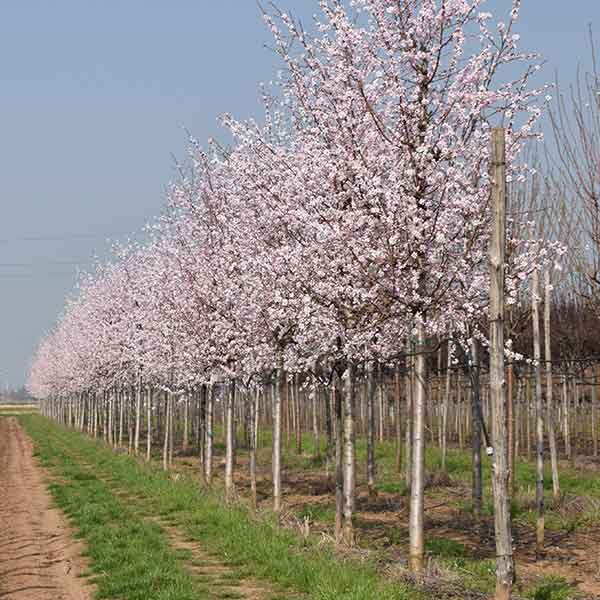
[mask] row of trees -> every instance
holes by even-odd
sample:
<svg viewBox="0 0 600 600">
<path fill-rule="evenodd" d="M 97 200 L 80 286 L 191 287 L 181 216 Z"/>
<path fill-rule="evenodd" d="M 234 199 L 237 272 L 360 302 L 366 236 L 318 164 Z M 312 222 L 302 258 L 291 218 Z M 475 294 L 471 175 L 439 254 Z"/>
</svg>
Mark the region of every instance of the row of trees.
<svg viewBox="0 0 600 600">
<path fill-rule="evenodd" d="M 529 85 L 537 57 L 520 51 L 514 29 L 520 6 L 515 0 L 507 22 L 493 23 L 491 14 L 481 10 L 482 0 L 356 0 L 350 9 L 342 0 L 321 0 L 322 17 L 310 34 L 287 14 L 275 11 L 264 16 L 286 68 L 276 90 L 263 90 L 265 123 L 239 122 L 227 114 L 222 121 L 235 142 L 228 149 L 211 140 L 205 149 L 191 139 L 188 162 L 180 167 L 180 179 L 170 186 L 165 213 L 148 228 L 148 244 L 118 249 L 115 260 L 83 278 L 54 330 L 41 342 L 31 370 L 29 388 L 37 397 L 49 399 L 44 410 L 114 440 L 119 407 L 133 406 L 131 443 L 138 452 L 143 405 L 151 441 L 152 394 L 166 393 L 164 449 L 167 464 L 175 403 L 194 394 L 203 396 L 205 430 L 204 465 L 210 471 L 212 413 L 215 396 L 223 399 L 227 447 L 225 485 L 232 496 L 236 403 L 245 402 L 251 424 L 257 422 L 257 410 L 270 411 L 273 430 L 273 508 L 281 510 L 282 409 L 291 381 L 314 388 L 313 401 L 332 409 L 342 539 L 353 543 L 357 382 L 365 380 L 372 423 L 376 368 L 409 373 L 410 402 L 406 417 L 410 448 L 410 560 L 416 573 L 423 569 L 424 444 L 429 353 L 452 340 L 449 362 L 470 364 L 474 378 L 491 348 L 492 401 L 498 410 L 493 423 L 498 487 L 508 472 L 503 394 L 503 307 L 529 305 L 529 280 L 544 272 L 548 294 L 552 265 L 564 250 L 558 241 L 543 241 L 525 211 L 495 212 L 491 211 L 492 188 L 499 208 L 505 196 L 505 181 L 525 186 L 530 168 L 520 157 L 526 144 L 538 137 L 534 131 L 544 103 L 545 89 Z M 499 553 L 499 597 L 509 597 L 513 569 L 510 536 Z M 474 454 L 480 451 L 479 385 L 472 385 Z M 506 499 L 496 506 L 498 519 L 508 520 Z M 490 279 L 489 246 L 496 248 Z M 493 125 L 504 128 L 492 145 Z M 488 343 L 488 309 L 493 336 Z M 538 389 L 538 416 L 544 413 Z"/>
</svg>

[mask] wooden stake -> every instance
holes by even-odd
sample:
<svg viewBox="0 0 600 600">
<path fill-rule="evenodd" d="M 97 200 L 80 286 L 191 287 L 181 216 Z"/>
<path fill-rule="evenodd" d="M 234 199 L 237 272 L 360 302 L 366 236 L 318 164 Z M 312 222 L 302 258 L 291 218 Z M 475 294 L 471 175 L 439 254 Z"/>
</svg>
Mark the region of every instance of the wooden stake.
<svg viewBox="0 0 600 600">
<path fill-rule="evenodd" d="M 496 600 L 510 600 L 515 573 L 513 556 L 508 487 L 508 458 L 506 400 L 506 385 L 504 375 L 504 301 L 506 210 L 505 134 L 504 129 L 493 129 L 492 134 L 492 197 L 493 225 L 490 252 L 490 399 L 492 403 L 493 415 L 492 423 L 494 446 L 494 454 L 492 478 L 494 502 L 494 516 L 496 551 Z"/>
</svg>

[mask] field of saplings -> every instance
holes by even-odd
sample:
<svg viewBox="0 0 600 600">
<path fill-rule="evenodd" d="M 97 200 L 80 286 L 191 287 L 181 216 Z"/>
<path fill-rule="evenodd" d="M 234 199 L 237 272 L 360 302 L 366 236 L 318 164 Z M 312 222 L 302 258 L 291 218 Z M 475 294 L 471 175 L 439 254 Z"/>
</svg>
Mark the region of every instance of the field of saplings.
<svg viewBox="0 0 600 600">
<path fill-rule="evenodd" d="M 520 49 L 518 0 L 504 16 L 481 12 L 481 0 L 358 0 L 322 1 L 318 25 L 307 30 L 291 16 L 272 7 L 263 14 L 283 68 L 274 86 L 262 88 L 264 113 L 256 122 L 222 117 L 226 144 L 193 140 L 168 189 L 163 213 L 146 226 L 145 241 L 116 247 L 113 258 L 84 274 L 53 329 L 41 340 L 30 371 L 28 391 L 39 400 L 40 414 L 17 417 L 54 481 L 51 494 L 87 547 L 87 568 L 101 598 L 188 598 L 507 599 L 562 600 L 600 597 L 600 480 L 599 476 L 600 320 L 599 75 L 591 71 L 566 97 L 539 78 L 543 58 Z"/>
</svg>

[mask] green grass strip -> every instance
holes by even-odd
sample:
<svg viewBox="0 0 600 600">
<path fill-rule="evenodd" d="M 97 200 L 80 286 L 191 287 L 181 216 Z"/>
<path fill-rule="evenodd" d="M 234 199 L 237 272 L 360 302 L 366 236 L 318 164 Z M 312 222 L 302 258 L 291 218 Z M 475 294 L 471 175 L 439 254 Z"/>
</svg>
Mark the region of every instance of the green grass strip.
<svg viewBox="0 0 600 600">
<path fill-rule="evenodd" d="M 235 568 L 240 575 L 270 580 L 286 589 L 306 594 L 314 600 L 416 600 L 426 597 L 410 586 L 396 582 L 386 582 L 376 572 L 374 567 L 351 560 L 341 560 L 329 549 L 318 546 L 315 540 L 306 540 L 292 532 L 278 527 L 272 519 L 257 519 L 244 507 L 226 507 L 220 496 L 202 489 L 192 479 L 182 478 L 174 482 L 164 472 L 149 468 L 128 456 L 116 455 L 103 445 L 52 423 L 40 416 L 21 416 L 21 421 L 32 438 L 42 449 L 51 444 L 64 446 L 71 454 L 88 463 L 101 479 L 110 477 L 116 487 L 131 493 L 139 498 L 139 507 L 149 514 L 160 515 L 168 519 L 190 538 Z M 189 596 L 162 596 L 151 594 L 144 596 L 120 596 L 124 598 L 177 598 L 183 600 Z M 118 524 L 125 515 L 115 515 L 114 524 Z"/>
<path fill-rule="evenodd" d="M 208 597 L 206 586 L 193 578 L 179 565 L 177 551 L 171 548 L 165 535 L 160 527 L 141 518 L 134 509 L 115 496 L 109 486 L 71 456 L 63 445 L 55 442 L 57 437 L 39 417 L 25 417 L 29 434 L 34 438 L 36 453 L 42 464 L 60 479 L 51 483 L 49 487 L 56 504 L 69 516 L 77 531 L 77 537 L 85 540 L 91 565 L 91 579 L 97 586 L 96 598 L 105 598 L 125 600 L 196 600 Z"/>
</svg>

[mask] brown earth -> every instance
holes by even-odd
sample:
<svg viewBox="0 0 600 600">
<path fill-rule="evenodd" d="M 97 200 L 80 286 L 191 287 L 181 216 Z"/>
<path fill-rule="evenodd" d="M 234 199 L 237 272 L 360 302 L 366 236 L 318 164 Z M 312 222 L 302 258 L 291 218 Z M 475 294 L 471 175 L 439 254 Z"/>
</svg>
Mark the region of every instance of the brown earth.
<svg viewBox="0 0 600 600">
<path fill-rule="evenodd" d="M 515 557 L 519 581 L 527 587 L 543 576 L 560 576 L 575 587 L 583 600 L 600 600 L 600 525 L 591 525 L 568 531 L 546 530 L 546 552 L 543 558 L 537 559 L 535 554 L 536 538 L 534 528 L 524 523 L 513 523 Z M 466 482 L 450 480 L 441 482 L 433 481 L 427 487 L 425 513 L 425 535 L 429 538 L 441 538 L 458 542 L 464 545 L 468 557 L 478 559 L 495 559 L 495 549 L 492 517 L 485 517 L 479 524 L 459 507 L 470 499 L 470 487 Z M 365 551 L 376 550 L 380 565 L 407 565 L 409 497 L 398 494 L 381 492 L 374 498 L 369 498 L 359 466 L 355 524 L 358 546 Z M 284 514 L 292 515 L 305 512 L 310 508 L 328 508 L 332 510 L 335 505 L 335 493 L 333 482 L 325 477 L 322 470 L 301 468 L 297 464 L 287 466 L 283 473 Z M 263 463 L 257 468 L 258 507 L 269 507 L 272 501 L 270 466 Z M 249 494 L 249 483 L 247 455 L 238 455 L 234 479 L 239 492 L 244 496 Z M 333 523 L 317 519 L 304 524 L 309 531 L 333 541 Z M 180 457 L 175 465 L 192 476 L 197 476 L 198 466 L 188 457 Z M 215 477 L 222 477 L 221 456 L 217 452 Z M 292 518 L 290 524 L 303 531 L 301 520 Z M 565 510 L 578 510 L 574 507 L 565 506 Z"/>
<path fill-rule="evenodd" d="M 51 506 L 51 500 L 43 481 L 43 472 L 33 458 L 32 445 L 15 418 L 0 418 L 0 600 L 91 600 L 91 589 L 79 575 L 86 569 L 81 556 L 82 548 L 80 543 L 74 541 L 69 528 L 61 512 Z"/>
</svg>

